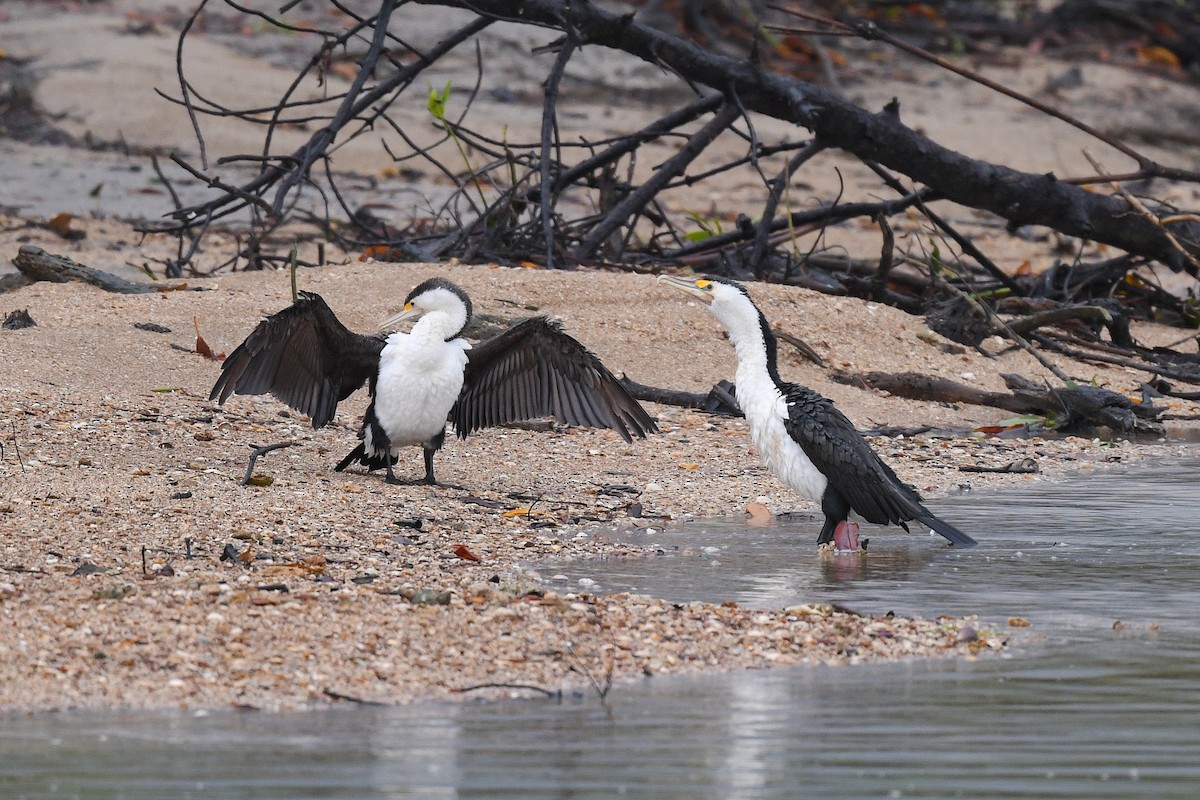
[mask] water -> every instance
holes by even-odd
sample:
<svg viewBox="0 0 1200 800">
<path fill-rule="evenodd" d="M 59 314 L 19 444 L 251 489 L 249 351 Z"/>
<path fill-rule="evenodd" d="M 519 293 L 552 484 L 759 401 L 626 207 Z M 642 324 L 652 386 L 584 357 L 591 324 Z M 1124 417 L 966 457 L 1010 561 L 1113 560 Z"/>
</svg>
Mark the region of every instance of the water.
<svg viewBox="0 0 1200 800">
<path fill-rule="evenodd" d="M 665 553 L 657 558 L 556 566 L 573 582 L 588 577 L 610 591 L 633 587 L 675 599 L 725 599 L 776 607 L 809 600 L 836 602 L 869 614 L 892 610 L 899 614 L 981 613 L 981 627 L 1017 641 L 1007 654 L 969 660 L 746 672 L 697 678 L 658 678 L 614 689 L 605 708 L 590 694 L 566 700 L 424 705 L 407 708 L 341 708 L 298 716 L 227 712 L 207 714 L 71 714 L 0 718 L 0 798 L 715 798 L 1190 798 L 1200 794 L 1200 521 L 1195 513 L 1199 463 L 1097 475 L 1011 494 L 970 494 L 936 503 L 936 510 L 982 542 L 974 550 L 946 550 L 941 539 L 863 527 L 873 540 L 867 558 L 818 559 L 811 550 L 819 524 L 805 519 L 762 529 L 690 526 L 649 536 Z M 1032 628 L 1009 630 L 1006 619 L 1019 616 L 1033 621 Z"/>
</svg>

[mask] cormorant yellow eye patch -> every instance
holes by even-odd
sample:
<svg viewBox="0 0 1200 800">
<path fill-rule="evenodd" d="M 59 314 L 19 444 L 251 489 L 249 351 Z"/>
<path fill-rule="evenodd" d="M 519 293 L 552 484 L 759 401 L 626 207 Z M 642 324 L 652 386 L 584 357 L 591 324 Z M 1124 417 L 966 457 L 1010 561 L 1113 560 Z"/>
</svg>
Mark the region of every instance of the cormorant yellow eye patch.
<svg viewBox="0 0 1200 800">
<path fill-rule="evenodd" d="M 405 304 L 404 309 L 406 312 L 411 310 L 414 304 L 410 301 Z"/>
<path fill-rule="evenodd" d="M 696 287 L 700 289 L 707 289 L 712 285 L 712 281 L 704 279 L 700 279 L 695 281 Z"/>
</svg>

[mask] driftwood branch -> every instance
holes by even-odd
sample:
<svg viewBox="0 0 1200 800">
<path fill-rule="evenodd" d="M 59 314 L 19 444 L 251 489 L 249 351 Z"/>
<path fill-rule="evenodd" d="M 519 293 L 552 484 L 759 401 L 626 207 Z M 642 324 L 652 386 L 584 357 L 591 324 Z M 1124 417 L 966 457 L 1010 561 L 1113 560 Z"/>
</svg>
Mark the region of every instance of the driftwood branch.
<svg viewBox="0 0 1200 800">
<path fill-rule="evenodd" d="M 1043 388 L 1015 374 L 1003 376 L 1012 393 L 992 392 L 965 385 L 952 380 L 913 372 L 899 373 L 870 372 L 866 373 L 836 373 L 832 376 L 840 382 L 867 387 L 905 398 L 934 402 L 962 403 L 994 407 L 1017 413 L 1052 416 L 1058 420 L 1054 427 L 1060 431 L 1092 426 L 1106 427 L 1118 432 L 1162 435 L 1163 429 L 1158 419 L 1163 410 L 1144 403 L 1135 403 L 1123 395 L 1103 388 L 1087 386 L 1063 388 Z"/>
<path fill-rule="evenodd" d="M 639 383 L 625 376 L 619 381 L 635 399 L 667 405 L 698 409 L 711 413 L 732 416 L 743 416 L 736 402 L 733 383 L 723 380 L 714 385 L 708 393 L 695 393 L 650 386 Z"/>
<path fill-rule="evenodd" d="M 52 254 L 39 247 L 32 245 L 23 245 L 11 263 L 31 282 L 44 281 L 58 283 L 80 281 L 94 285 L 106 291 L 126 294 L 147 293 L 159 291 L 160 287 L 132 282 L 109 273 L 80 264 L 66 257 Z"/>
<path fill-rule="evenodd" d="M 291 440 L 263 446 L 255 447 L 249 457 L 247 467 L 243 477 L 238 484 L 245 486 L 250 484 L 258 458 L 270 452 L 292 446 L 297 443 Z"/>
</svg>

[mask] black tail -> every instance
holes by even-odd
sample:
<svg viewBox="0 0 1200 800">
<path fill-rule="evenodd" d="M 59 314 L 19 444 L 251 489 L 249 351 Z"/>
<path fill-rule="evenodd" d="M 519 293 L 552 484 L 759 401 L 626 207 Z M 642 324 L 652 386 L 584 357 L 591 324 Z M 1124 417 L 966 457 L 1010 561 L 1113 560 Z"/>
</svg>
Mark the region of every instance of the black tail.
<svg viewBox="0 0 1200 800">
<path fill-rule="evenodd" d="M 976 546 L 978 542 L 948 523 L 926 511 L 924 515 L 916 517 L 915 521 L 926 525 L 945 538 L 953 544 L 966 547 Z"/>
<path fill-rule="evenodd" d="M 360 443 L 344 458 L 334 467 L 335 471 L 338 472 L 344 471 L 348 466 L 357 461 L 364 461 L 366 456 L 364 444 Z"/>
<path fill-rule="evenodd" d="M 381 455 L 367 455 L 364 443 L 360 443 L 344 458 L 334 468 L 337 473 L 343 471 L 350 465 L 357 462 L 367 467 L 368 472 L 378 469 L 387 469 L 389 459 L 393 465 L 395 461 L 389 454 Z"/>
</svg>

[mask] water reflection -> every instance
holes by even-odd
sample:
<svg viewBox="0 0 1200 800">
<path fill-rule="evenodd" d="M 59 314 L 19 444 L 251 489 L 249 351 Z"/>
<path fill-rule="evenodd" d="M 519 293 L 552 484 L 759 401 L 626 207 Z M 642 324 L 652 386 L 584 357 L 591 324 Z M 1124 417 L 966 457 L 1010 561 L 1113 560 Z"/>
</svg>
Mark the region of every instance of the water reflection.
<svg viewBox="0 0 1200 800">
<path fill-rule="evenodd" d="M 1191 798 L 1200 784 L 1200 633 L 1194 611 L 1200 591 L 1200 524 L 1195 517 L 1197 470 L 1193 464 L 1126 474 L 1101 474 L 1066 485 L 1037 485 L 1019 494 L 965 496 L 937 503 L 937 510 L 982 541 L 973 550 L 948 550 L 938 538 L 879 531 L 867 556 L 849 567 L 811 556 L 817 524 L 801 518 L 767 529 L 692 526 L 655 536 L 664 554 L 658 558 L 559 565 L 572 582 L 587 576 L 610 590 L 634 587 L 680 600 L 703 598 L 777 607 L 801 601 L 835 602 L 870 613 L 923 614 L 984 612 L 984 624 L 1003 632 L 1009 615 L 1033 619 L 1030 638 L 1008 656 L 926 663 L 813 668 L 651 680 L 614 690 L 607 708 L 587 693 L 557 704 L 543 700 L 386 709 L 344 708 L 304 715 L 67 714 L 0 718 L 0 796 L 7 798 L 117 797 L 124 798 L 765 798 L 958 797 L 981 798 Z"/>
</svg>

